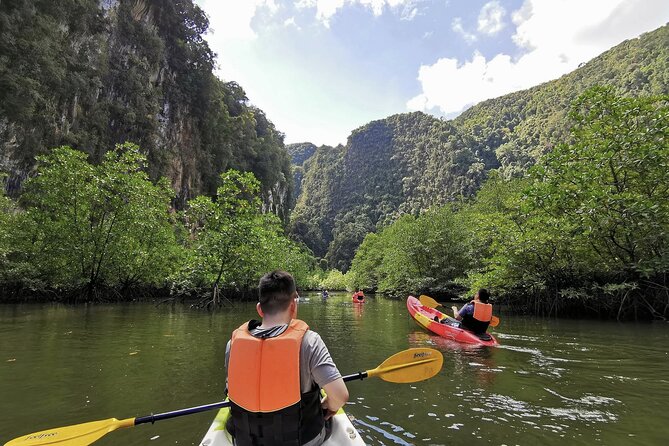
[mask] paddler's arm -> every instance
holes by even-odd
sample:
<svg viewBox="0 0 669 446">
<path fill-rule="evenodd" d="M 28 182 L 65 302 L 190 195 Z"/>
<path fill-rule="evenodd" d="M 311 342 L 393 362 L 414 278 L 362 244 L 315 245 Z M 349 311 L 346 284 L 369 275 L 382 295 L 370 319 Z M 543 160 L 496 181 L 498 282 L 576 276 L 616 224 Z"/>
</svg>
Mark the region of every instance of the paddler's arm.
<svg viewBox="0 0 669 446">
<path fill-rule="evenodd" d="M 326 420 L 330 418 L 348 401 L 349 395 L 347 387 L 342 378 L 339 378 L 322 387 L 326 391 L 326 396 L 322 401 L 322 406 L 325 411 L 325 418 Z"/>
</svg>

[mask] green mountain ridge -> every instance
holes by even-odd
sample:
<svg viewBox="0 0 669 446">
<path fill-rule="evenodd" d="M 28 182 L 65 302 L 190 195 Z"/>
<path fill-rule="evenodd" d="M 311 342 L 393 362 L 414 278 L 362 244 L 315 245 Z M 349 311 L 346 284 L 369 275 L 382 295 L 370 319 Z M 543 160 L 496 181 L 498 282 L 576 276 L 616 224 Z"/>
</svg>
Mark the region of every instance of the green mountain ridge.
<svg viewBox="0 0 669 446">
<path fill-rule="evenodd" d="M 611 85 L 620 94 L 633 96 L 666 94 L 669 90 L 669 25 L 624 42 L 558 79 L 524 90 L 479 103 L 452 120 L 447 121 L 419 112 L 399 114 L 372 122 L 351 132 L 346 146 L 335 148 L 323 146 L 304 162 L 301 187 L 292 216 L 291 230 L 295 238 L 304 242 L 316 255 L 327 259 L 330 266 L 346 271 L 363 237 L 404 214 L 416 215 L 432 207 L 465 199 L 474 195 L 491 170 L 496 169 L 505 177 L 521 176 L 539 159 L 557 144 L 568 140 L 569 123 L 567 115 L 571 101 L 588 88 L 597 85 Z"/>
</svg>

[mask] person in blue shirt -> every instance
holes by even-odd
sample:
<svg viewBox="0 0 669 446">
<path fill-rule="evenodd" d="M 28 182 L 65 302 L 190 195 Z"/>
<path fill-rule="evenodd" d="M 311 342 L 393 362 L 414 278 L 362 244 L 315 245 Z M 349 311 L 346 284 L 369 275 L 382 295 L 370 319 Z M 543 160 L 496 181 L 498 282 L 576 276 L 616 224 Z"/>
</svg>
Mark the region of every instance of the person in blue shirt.
<svg viewBox="0 0 669 446">
<path fill-rule="evenodd" d="M 492 318 L 492 305 L 489 303 L 490 295 L 487 289 L 482 288 L 477 291 L 472 301 L 466 304 L 458 311 L 457 307 L 453 306 L 454 317 L 459 321 L 461 327 L 477 334 L 485 334 Z"/>
</svg>

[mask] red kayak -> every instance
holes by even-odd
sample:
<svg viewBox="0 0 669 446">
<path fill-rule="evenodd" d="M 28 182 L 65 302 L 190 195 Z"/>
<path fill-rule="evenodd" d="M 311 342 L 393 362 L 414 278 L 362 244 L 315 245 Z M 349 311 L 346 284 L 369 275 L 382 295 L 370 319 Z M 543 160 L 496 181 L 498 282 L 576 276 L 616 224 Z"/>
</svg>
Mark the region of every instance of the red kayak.
<svg viewBox="0 0 669 446">
<path fill-rule="evenodd" d="M 495 346 L 499 344 L 495 337 L 489 334 L 479 336 L 470 331 L 447 324 L 435 321 L 435 317 L 440 321 L 445 319 L 448 321 L 455 321 L 455 319 L 433 308 L 422 305 L 420 301 L 413 296 L 409 296 L 407 300 L 407 307 L 410 314 L 418 324 L 432 332 L 444 338 L 454 340 L 458 342 L 470 344 L 475 344 L 487 346 Z"/>
</svg>

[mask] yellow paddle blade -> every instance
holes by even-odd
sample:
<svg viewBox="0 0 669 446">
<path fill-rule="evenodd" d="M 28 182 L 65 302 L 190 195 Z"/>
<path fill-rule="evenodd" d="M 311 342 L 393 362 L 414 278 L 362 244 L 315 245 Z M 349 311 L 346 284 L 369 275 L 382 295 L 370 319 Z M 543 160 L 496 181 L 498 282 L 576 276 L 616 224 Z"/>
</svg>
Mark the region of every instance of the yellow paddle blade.
<svg viewBox="0 0 669 446">
<path fill-rule="evenodd" d="M 420 303 L 426 307 L 435 308 L 442 305 L 434 299 L 426 295 L 422 295 L 419 298 Z"/>
<path fill-rule="evenodd" d="M 86 446 L 96 441 L 108 433 L 120 428 L 129 427 L 134 426 L 135 417 L 121 420 L 112 417 L 111 419 L 101 420 L 63 427 L 54 428 L 30 434 L 20 437 L 14 439 L 5 444 L 5 446 L 36 446 L 40 445 L 81 446 Z"/>
<path fill-rule="evenodd" d="M 368 377 L 377 376 L 386 381 L 396 383 L 410 383 L 425 380 L 434 376 L 441 370 L 443 363 L 443 355 L 437 350 L 429 348 L 411 348 L 395 354 L 387 359 L 380 365 L 374 369 L 367 371 Z"/>
</svg>

